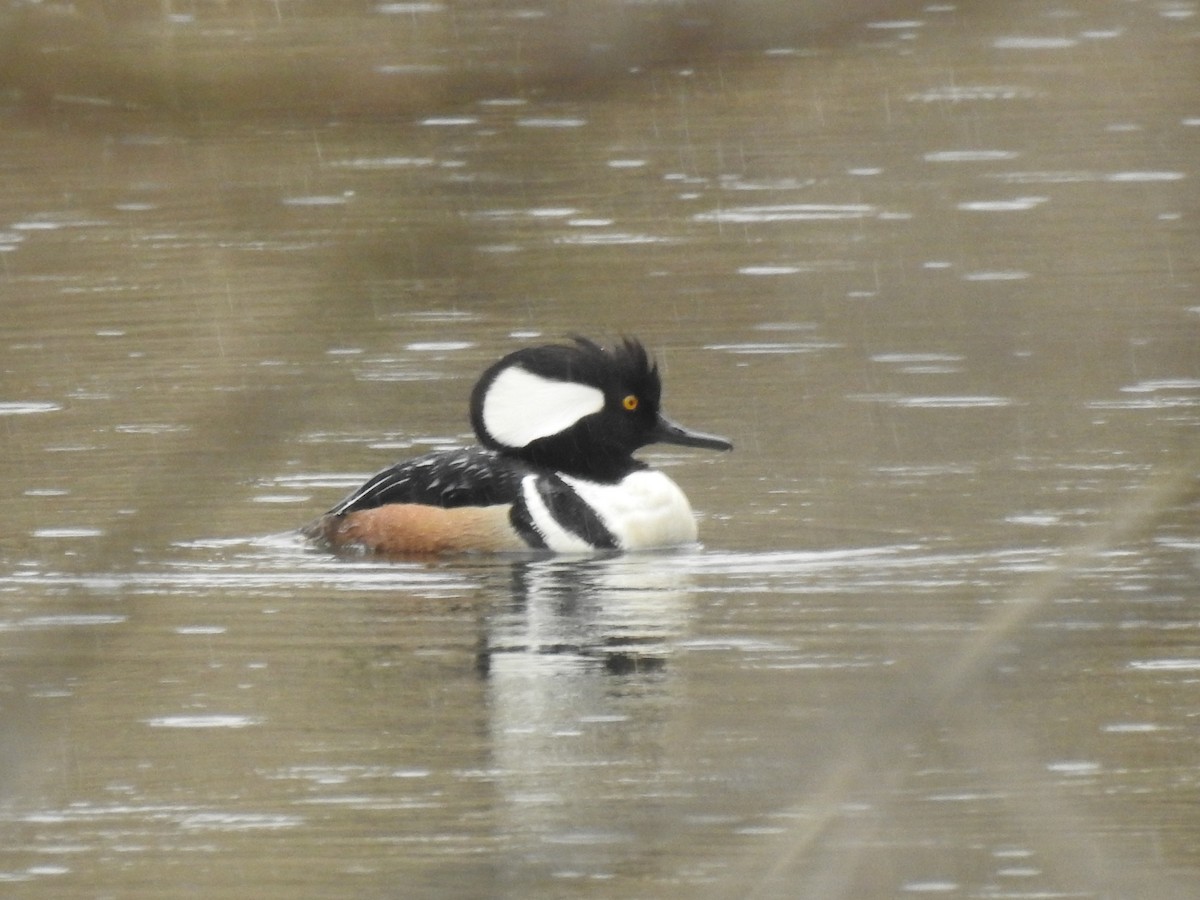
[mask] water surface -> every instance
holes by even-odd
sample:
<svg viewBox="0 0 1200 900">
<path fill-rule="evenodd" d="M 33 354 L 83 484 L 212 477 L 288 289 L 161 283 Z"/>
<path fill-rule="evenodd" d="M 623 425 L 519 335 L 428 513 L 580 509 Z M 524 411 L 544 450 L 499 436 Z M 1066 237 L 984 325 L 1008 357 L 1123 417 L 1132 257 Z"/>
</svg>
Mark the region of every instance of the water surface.
<svg viewBox="0 0 1200 900">
<path fill-rule="evenodd" d="M 1194 689 L 1200 662 L 1195 432 L 1200 414 L 1194 5 L 1029 3 L 868 7 L 849 23 L 819 6 L 806 21 L 762 3 L 764 19 L 727 17 L 725 37 L 654 3 L 638 7 L 640 31 L 599 17 L 579 23 L 530 8 L 381 4 L 353 15 L 282 5 L 268 18 L 130 11 L 106 24 L 118 46 L 104 67 L 71 45 L 26 57 L 0 115 L 0 280 L 4 301 L 1 477 L 9 515 L 0 544 L 0 638 L 5 719 L 0 877 L 22 896 L 861 897 L 1196 896 L 1199 836 Z M 333 559 L 304 546 L 293 530 L 391 460 L 470 441 L 465 402 L 476 374 L 508 349 L 569 334 L 637 334 L 658 353 L 673 417 L 736 441 L 729 456 L 669 447 L 644 454 L 682 484 L 700 514 L 703 546 L 671 553 L 590 559 L 464 559 L 428 564 Z M 119 49 L 161 50 L 132 81 Z M 233 36 L 254 49 L 223 68 Z"/>
</svg>

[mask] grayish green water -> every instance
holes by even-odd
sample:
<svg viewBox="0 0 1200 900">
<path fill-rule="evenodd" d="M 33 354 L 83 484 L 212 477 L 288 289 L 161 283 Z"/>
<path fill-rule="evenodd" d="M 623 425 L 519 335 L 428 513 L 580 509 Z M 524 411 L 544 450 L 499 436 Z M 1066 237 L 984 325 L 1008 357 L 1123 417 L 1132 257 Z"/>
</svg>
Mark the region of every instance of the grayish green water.
<svg viewBox="0 0 1200 900">
<path fill-rule="evenodd" d="M 3 717 L 0 879 L 16 897 L 1199 897 L 1200 504 L 1196 483 L 1200 391 L 1198 10 L 1195 3 L 1028 3 L 713 6 L 704 14 L 671 3 L 573 10 L 523 5 L 382 4 L 351 14 L 316 3 L 184 9 L 14 7 L 0 25 L 10 49 L 0 140 L 0 485 L 8 515 L 0 535 L 0 707 Z M 431 565 L 333 559 L 307 548 L 292 531 L 391 460 L 470 440 L 465 399 L 481 368 L 511 348 L 572 333 L 641 336 L 663 363 L 668 411 L 687 425 L 733 437 L 734 454 L 649 450 L 700 510 L 703 547 L 666 554 L 583 560 L 466 559 Z"/>
</svg>

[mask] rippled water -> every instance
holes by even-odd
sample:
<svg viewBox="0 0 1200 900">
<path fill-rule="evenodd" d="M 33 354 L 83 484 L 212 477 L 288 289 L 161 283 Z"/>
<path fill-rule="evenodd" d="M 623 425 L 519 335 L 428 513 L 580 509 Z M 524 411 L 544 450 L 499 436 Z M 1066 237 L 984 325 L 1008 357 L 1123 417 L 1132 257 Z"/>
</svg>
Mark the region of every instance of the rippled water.
<svg viewBox="0 0 1200 900">
<path fill-rule="evenodd" d="M 500 5 L 382 4 L 352 15 L 315 4 L 276 5 L 267 19 L 239 8 L 111 11 L 101 30 L 87 12 L 21 4 L 0 18 L 11 47 L 0 141 L 0 281 L 4 302 L 0 478 L 10 511 L 0 543 L 1 881 L 24 896 L 865 897 L 1196 896 L 1200 828 L 1194 689 L 1200 666 L 1198 464 L 1200 325 L 1197 285 L 1195 5 L 1027 3 L 904 6 L 813 4 L 802 19 L 785 3 L 692 16 L 667 3 L 622 7 L 622 16 Z M 702 548 L 598 559 L 471 558 L 425 564 L 333 559 L 304 545 L 293 530 L 395 458 L 467 442 L 466 399 L 476 374 L 510 348 L 571 333 L 640 335 L 659 354 L 672 416 L 736 441 L 732 455 L 666 448 L 644 454 L 682 484 L 701 516 Z"/>
</svg>

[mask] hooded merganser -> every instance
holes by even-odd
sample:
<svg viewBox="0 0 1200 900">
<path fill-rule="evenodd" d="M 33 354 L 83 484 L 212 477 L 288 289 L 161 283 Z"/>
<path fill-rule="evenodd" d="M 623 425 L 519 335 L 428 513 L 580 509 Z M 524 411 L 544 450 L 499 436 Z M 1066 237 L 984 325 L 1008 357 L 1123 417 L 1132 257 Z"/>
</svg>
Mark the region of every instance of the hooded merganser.
<svg viewBox="0 0 1200 900">
<path fill-rule="evenodd" d="M 657 367 L 641 343 L 629 338 L 609 348 L 577 337 L 573 343 L 538 346 L 514 351 L 488 368 L 474 387 L 470 401 L 470 420 L 482 447 L 437 451 L 399 463 L 376 474 L 302 532 L 327 547 L 402 556 L 425 556 L 458 552 L 640 550 L 688 543 L 697 539 L 696 523 L 687 497 L 671 479 L 632 457 L 633 451 L 655 442 L 722 450 L 733 448 L 728 439 L 683 429 L 660 413 L 661 382 Z"/>
</svg>

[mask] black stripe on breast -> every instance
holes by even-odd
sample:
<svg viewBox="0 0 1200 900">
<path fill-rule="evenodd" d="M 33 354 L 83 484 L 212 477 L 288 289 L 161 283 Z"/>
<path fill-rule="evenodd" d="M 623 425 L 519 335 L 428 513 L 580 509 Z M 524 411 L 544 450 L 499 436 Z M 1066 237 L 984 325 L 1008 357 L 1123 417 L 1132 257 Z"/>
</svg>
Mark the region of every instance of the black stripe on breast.
<svg viewBox="0 0 1200 900">
<path fill-rule="evenodd" d="M 559 526 L 596 549 L 619 549 L 619 542 L 598 515 L 569 485 L 556 475 L 544 475 L 536 478 L 535 486 L 541 500 Z M 546 547 L 545 541 L 528 509 L 523 494 L 514 503 L 511 521 L 525 540 L 538 547 Z"/>
<path fill-rule="evenodd" d="M 548 549 L 544 537 L 533 521 L 523 496 L 519 496 L 514 502 L 510 510 L 509 519 L 514 529 L 518 534 L 532 549 Z"/>
</svg>

